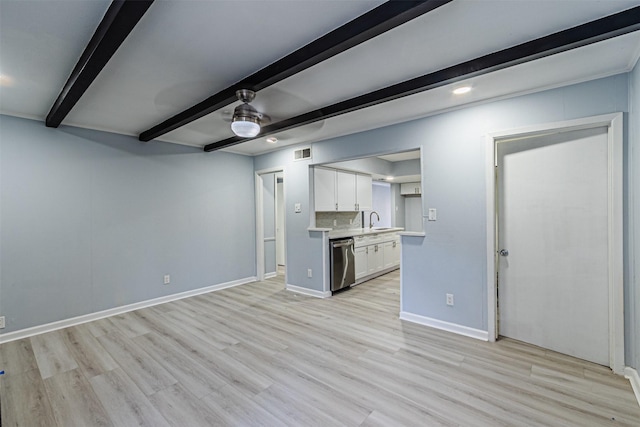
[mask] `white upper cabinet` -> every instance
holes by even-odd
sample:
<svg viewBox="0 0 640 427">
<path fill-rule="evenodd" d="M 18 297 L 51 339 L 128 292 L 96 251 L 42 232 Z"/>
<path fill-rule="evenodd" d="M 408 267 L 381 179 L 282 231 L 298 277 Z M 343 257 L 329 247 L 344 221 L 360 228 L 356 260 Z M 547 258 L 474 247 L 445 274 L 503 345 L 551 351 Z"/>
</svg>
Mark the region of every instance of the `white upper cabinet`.
<svg viewBox="0 0 640 427">
<path fill-rule="evenodd" d="M 337 211 L 336 190 L 336 170 L 321 168 L 316 167 L 314 170 L 314 201 L 316 211 Z"/>
<path fill-rule="evenodd" d="M 421 183 L 419 182 L 414 182 L 410 183 L 402 183 L 401 186 L 401 195 L 420 195 L 421 193 Z"/>
<path fill-rule="evenodd" d="M 372 180 L 371 176 L 362 174 L 318 167 L 314 168 L 314 191 L 315 211 L 359 211 L 372 209 Z"/>
<path fill-rule="evenodd" d="M 368 211 L 372 210 L 372 178 L 370 175 L 356 174 L 356 202 L 358 211 Z"/>
<path fill-rule="evenodd" d="M 337 193 L 337 197 L 338 211 L 357 211 L 356 192 L 356 175 L 350 172 L 336 171 Z"/>
</svg>

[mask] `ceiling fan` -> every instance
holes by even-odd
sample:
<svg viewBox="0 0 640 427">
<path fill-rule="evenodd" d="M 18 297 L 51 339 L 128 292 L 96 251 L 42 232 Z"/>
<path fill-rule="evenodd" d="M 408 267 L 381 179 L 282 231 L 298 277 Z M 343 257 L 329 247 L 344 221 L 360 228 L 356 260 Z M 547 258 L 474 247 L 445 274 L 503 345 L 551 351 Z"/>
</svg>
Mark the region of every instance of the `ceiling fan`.
<svg viewBox="0 0 640 427">
<path fill-rule="evenodd" d="M 231 128 L 234 134 L 240 137 L 251 138 L 257 136 L 259 133 L 261 128 L 261 124 L 270 121 L 270 118 L 264 114 L 257 111 L 254 107 L 249 104 L 255 97 L 255 92 L 248 89 L 241 89 L 236 91 L 236 95 L 243 104 L 237 106 L 234 110 L 231 120 Z"/>
</svg>

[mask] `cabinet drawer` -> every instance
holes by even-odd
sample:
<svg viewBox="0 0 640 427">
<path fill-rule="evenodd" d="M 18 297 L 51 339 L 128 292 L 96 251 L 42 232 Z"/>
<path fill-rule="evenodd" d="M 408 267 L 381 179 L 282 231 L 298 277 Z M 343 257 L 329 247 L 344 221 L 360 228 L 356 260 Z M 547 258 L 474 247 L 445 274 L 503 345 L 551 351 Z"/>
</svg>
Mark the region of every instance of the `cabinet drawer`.
<svg viewBox="0 0 640 427">
<path fill-rule="evenodd" d="M 355 236 L 354 239 L 354 247 L 357 248 L 365 246 L 369 244 L 369 237 L 367 236 Z"/>
</svg>

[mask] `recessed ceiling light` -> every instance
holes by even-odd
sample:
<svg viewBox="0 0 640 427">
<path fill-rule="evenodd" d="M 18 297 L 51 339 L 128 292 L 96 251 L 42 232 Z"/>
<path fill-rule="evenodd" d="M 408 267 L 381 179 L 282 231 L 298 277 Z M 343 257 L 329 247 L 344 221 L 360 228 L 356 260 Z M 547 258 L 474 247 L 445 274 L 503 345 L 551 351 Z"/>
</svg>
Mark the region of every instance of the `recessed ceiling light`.
<svg viewBox="0 0 640 427">
<path fill-rule="evenodd" d="M 387 176 L 386 179 L 387 181 L 391 181 L 395 179 L 394 178 L 393 176 Z"/>
<path fill-rule="evenodd" d="M 0 86 L 6 86 L 4 87 L 12 86 L 13 84 L 13 79 L 10 77 L 4 74 L 0 74 Z"/>
<path fill-rule="evenodd" d="M 265 140 L 269 143 L 273 144 L 277 142 L 279 140 L 275 137 L 269 137 Z"/>
<path fill-rule="evenodd" d="M 467 93 L 471 91 L 471 87 L 469 86 L 464 86 L 454 89 L 453 92 L 454 94 L 459 95 Z"/>
</svg>

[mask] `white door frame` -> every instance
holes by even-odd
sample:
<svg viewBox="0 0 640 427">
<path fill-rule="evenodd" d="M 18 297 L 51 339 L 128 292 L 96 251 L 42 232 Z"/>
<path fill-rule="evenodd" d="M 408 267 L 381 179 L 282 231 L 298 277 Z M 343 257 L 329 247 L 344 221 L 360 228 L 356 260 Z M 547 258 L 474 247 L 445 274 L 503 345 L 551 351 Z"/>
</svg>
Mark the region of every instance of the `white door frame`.
<svg viewBox="0 0 640 427">
<path fill-rule="evenodd" d="M 284 183 L 284 174 L 280 172 L 275 174 L 276 181 L 275 182 L 275 195 L 276 213 L 275 217 L 276 221 L 276 265 L 277 269 L 280 265 L 284 266 L 284 256 L 286 248 L 286 243 L 284 237 Z M 278 180 L 282 180 L 279 184 Z"/>
<path fill-rule="evenodd" d="M 264 233 L 263 194 L 262 175 L 273 173 L 282 172 L 284 180 L 285 174 L 285 167 L 274 167 L 255 171 L 255 198 L 256 220 L 256 276 L 258 281 L 265 280 L 264 247 Z M 283 187 L 284 210 L 283 215 L 285 215 L 284 222 L 284 238 L 286 242 L 286 187 L 286 183 Z M 285 285 L 287 282 L 287 248 L 285 244 Z"/>
<path fill-rule="evenodd" d="M 496 187 L 497 145 L 501 140 L 533 136 L 539 134 L 550 134 L 606 126 L 608 130 L 608 224 L 609 308 L 609 363 L 613 371 L 618 374 L 623 374 L 624 368 L 624 301 L 623 278 L 623 113 L 609 114 L 559 122 L 537 125 L 487 134 L 486 142 L 487 262 L 487 286 L 488 308 L 487 313 L 489 341 L 496 341 L 498 333 L 497 310 L 497 285 L 496 281 L 497 255 L 497 210 Z"/>
</svg>

